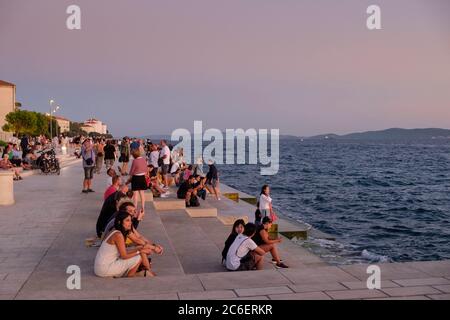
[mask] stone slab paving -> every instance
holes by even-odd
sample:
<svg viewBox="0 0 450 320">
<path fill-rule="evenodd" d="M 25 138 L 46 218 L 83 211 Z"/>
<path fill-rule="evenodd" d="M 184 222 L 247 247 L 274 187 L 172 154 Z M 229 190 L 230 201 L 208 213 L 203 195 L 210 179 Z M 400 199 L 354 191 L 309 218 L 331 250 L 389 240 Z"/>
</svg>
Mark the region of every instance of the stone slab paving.
<svg viewBox="0 0 450 320">
<path fill-rule="evenodd" d="M 189 218 L 186 213 L 170 211 L 159 213 L 148 207 L 146 217 L 138 229 L 144 234 L 165 247 L 165 255 L 153 257 L 153 267 L 158 276 L 154 278 L 106 279 L 96 277 L 93 272 L 93 264 L 97 248 L 85 248 L 84 240 L 95 235 L 95 224 L 102 202 L 102 196 L 106 182 L 105 174 L 95 176 L 94 189 L 98 191 L 93 194 L 81 194 L 82 170 L 79 163 L 63 169 L 61 176 L 49 176 L 33 175 L 15 184 L 16 205 L 9 207 L 0 207 L 0 239 L 7 245 L 0 247 L 0 299 L 148 299 L 152 300 L 201 299 L 243 299 L 247 300 L 288 299 L 302 300 L 321 299 L 450 299 L 450 261 L 381 264 L 382 290 L 369 290 L 365 288 L 367 265 L 329 266 L 316 256 L 286 239 L 279 246 L 280 254 L 292 268 L 276 270 L 266 257 L 265 270 L 252 272 L 226 272 L 220 264 L 221 250 L 230 229 L 215 218 Z M 82 269 L 81 290 L 68 290 L 66 284 L 68 276 L 66 270 L 69 265 L 77 265 Z M 228 213 L 246 211 L 231 201 L 216 206 L 226 208 Z M 212 204 L 218 201 L 208 200 Z"/>
</svg>

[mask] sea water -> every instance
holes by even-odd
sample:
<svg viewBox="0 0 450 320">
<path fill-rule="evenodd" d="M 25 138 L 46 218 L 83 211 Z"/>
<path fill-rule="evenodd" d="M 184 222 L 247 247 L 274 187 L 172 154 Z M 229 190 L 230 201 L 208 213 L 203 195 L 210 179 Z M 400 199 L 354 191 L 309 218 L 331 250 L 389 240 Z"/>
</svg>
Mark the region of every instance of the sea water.
<svg viewBox="0 0 450 320">
<path fill-rule="evenodd" d="M 336 241 L 320 239 L 297 240 L 298 244 L 313 251 L 332 263 L 420 261 L 450 259 L 450 140 L 404 141 L 360 141 L 280 139 L 280 169 L 276 176 L 261 176 L 257 165 L 219 165 L 221 182 L 252 195 L 258 195 L 263 184 L 270 184 L 274 206 L 280 213 L 292 219 L 307 222 L 315 228 L 336 237 Z"/>
</svg>

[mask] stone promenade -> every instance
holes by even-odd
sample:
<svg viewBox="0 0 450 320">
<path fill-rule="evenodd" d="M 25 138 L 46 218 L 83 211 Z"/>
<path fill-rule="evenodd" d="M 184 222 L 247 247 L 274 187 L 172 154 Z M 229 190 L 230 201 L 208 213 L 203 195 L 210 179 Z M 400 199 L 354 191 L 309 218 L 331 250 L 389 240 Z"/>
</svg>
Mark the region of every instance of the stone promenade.
<svg viewBox="0 0 450 320">
<path fill-rule="evenodd" d="M 250 272 L 227 272 L 220 263 L 223 244 L 231 228 L 215 217 L 201 218 L 192 218 L 183 210 L 156 211 L 149 202 L 146 216 L 139 228 L 140 232 L 165 247 L 165 255 L 153 257 L 153 269 L 158 274 L 156 278 L 104 279 L 96 277 L 93 272 L 93 264 L 97 248 L 86 248 L 84 240 L 95 235 L 95 223 L 101 207 L 106 178 L 105 173 L 95 176 L 94 187 L 96 194 L 81 194 L 82 169 L 79 162 L 63 169 L 60 176 L 48 176 L 34 175 L 14 184 L 16 204 L 10 207 L 0 207 L 0 299 L 250 299 L 254 300 L 289 299 L 450 299 L 450 261 L 380 264 L 382 281 L 380 290 L 367 290 L 366 285 L 366 265 L 330 266 L 316 256 L 286 239 L 280 246 L 281 257 L 292 267 L 288 269 L 275 269 L 268 256 L 265 262 L 265 270 Z M 219 202 L 208 198 L 208 206 L 217 208 L 219 215 L 234 212 L 241 214 L 246 212 L 251 217 L 253 213 L 248 206 L 225 198 Z M 68 290 L 66 284 L 69 275 L 66 271 L 69 265 L 78 265 L 81 270 L 81 290 Z"/>
</svg>

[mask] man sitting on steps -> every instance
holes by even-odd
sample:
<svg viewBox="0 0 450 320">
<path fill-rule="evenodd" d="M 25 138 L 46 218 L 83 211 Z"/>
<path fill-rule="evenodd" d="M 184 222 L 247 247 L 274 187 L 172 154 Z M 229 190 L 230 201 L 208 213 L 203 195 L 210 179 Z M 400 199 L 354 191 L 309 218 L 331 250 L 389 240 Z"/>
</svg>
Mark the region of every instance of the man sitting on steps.
<svg viewBox="0 0 450 320">
<path fill-rule="evenodd" d="M 197 191 L 195 187 L 196 180 L 194 176 L 192 175 L 191 175 L 188 180 L 183 182 L 180 186 L 177 192 L 177 195 L 178 199 L 185 199 L 186 203 L 186 207 L 195 207 L 200 205 L 200 204 L 197 197 Z"/>
</svg>

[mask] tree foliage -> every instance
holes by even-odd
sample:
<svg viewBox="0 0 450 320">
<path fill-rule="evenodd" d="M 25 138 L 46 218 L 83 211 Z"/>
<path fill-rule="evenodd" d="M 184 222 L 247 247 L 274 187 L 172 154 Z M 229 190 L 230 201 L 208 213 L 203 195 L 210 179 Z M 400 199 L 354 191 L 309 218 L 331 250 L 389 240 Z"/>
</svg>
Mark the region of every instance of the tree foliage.
<svg viewBox="0 0 450 320">
<path fill-rule="evenodd" d="M 11 132 L 19 136 L 25 134 L 29 135 L 36 136 L 43 134 L 49 136 L 50 126 L 50 121 L 49 117 L 41 113 L 32 111 L 22 110 L 18 110 L 8 113 L 5 118 L 6 124 L 1 128 L 7 132 Z M 52 118 L 53 134 L 56 134 L 57 123 L 54 118 L 53 120 Z"/>
</svg>

